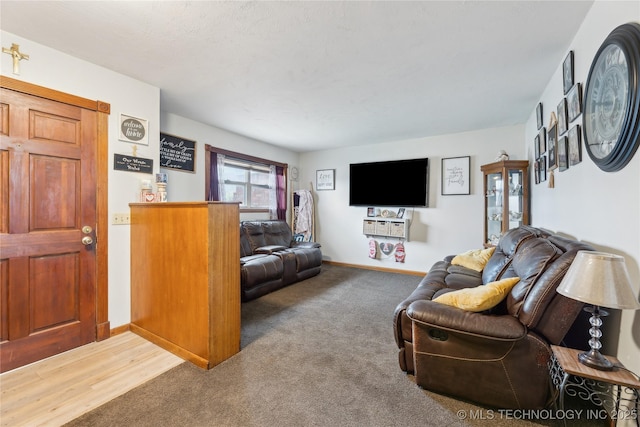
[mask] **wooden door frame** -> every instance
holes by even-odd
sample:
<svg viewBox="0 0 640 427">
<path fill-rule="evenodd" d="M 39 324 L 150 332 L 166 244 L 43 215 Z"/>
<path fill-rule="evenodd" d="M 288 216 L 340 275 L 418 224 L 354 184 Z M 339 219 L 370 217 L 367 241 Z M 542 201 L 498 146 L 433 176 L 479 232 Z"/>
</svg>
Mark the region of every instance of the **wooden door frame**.
<svg viewBox="0 0 640 427">
<path fill-rule="evenodd" d="M 97 131 L 98 129 L 96 156 L 97 177 L 96 188 L 96 313 L 96 340 L 100 341 L 110 337 L 110 322 L 108 318 L 108 119 L 110 112 L 110 104 L 102 101 L 91 100 L 18 80 L 5 76 L 0 76 L 0 87 L 27 94 L 83 108 L 97 112 Z"/>
</svg>

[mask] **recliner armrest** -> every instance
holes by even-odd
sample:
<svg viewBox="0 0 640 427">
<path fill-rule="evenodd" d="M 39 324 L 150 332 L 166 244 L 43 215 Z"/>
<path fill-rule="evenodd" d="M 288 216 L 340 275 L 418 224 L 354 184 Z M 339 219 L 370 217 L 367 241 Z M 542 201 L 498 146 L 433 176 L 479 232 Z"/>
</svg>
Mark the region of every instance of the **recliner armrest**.
<svg viewBox="0 0 640 427">
<path fill-rule="evenodd" d="M 447 271 L 451 274 L 459 274 L 473 277 L 481 279 L 482 275 L 482 272 L 479 272 L 475 270 L 463 266 L 457 265 L 450 265 L 447 269 Z"/>
<path fill-rule="evenodd" d="M 472 312 L 427 300 L 422 300 L 411 303 L 405 312 L 412 321 L 424 324 L 436 328 L 443 329 L 486 337 L 490 339 L 509 340 L 521 340 L 527 333 L 527 328 L 516 318 L 510 315 L 490 315 Z"/>
<path fill-rule="evenodd" d="M 255 255 L 251 255 L 243 257 L 240 258 L 240 262 L 241 266 L 242 266 L 255 260 L 263 258 L 268 254 L 253 254 Z"/>
<path fill-rule="evenodd" d="M 272 254 L 273 252 L 282 251 L 288 249 L 286 246 L 276 245 L 269 245 L 267 246 L 259 247 L 255 249 L 254 254 Z"/>
<path fill-rule="evenodd" d="M 318 243 L 314 242 L 293 242 L 291 246 L 293 248 L 319 248 L 322 246 Z"/>
</svg>

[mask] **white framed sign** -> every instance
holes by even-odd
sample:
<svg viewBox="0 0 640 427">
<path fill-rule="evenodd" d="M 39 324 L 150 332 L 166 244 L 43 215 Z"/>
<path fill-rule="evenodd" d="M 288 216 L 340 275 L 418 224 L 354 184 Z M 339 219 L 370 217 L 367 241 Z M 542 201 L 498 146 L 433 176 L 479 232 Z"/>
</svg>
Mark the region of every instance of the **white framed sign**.
<svg viewBox="0 0 640 427">
<path fill-rule="evenodd" d="M 465 157 L 445 158 L 442 159 L 442 195 L 470 195 L 470 156 Z"/>
<path fill-rule="evenodd" d="M 335 169 L 326 169 L 322 170 L 316 170 L 316 190 L 335 190 Z"/>
<path fill-rule="evenodd" d="M 148 124 L 147 120 L 123 114 L 120 114 L 119 129 L 119 140 L 127 142 L 145 145 L 149 145 Z"/>
</svg>

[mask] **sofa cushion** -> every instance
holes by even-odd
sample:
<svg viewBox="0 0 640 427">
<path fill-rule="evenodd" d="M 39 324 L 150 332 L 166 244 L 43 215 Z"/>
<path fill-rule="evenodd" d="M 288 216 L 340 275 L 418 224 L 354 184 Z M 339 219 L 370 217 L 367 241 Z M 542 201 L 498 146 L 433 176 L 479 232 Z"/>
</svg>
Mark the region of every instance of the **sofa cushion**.
<svg viewBox="0 0 640 427">
<path fill-rule="evenodd" d="M 296 264 L 296 272 L 300 273 L 305 270 L 320 266 L 322 263 L 322 253 L 316 248 L 297 248 L 293 249 L 287 250 L 295 254 Z"/>
<path fill-rule="evenodd" d="M 523 242 L 533 237 L 537 237 L 540 233 L 538 229 L 528 226 L 522 226 L 518 228 L 510 230 L 500 240 L 498 246 L 506 256 L 512 256 L 518 249 Z"/>
<path fill-rule="evenodd" d="M 263 258 L 267 256 L 267 254 L 255 254 L 253 255 L 243 256 L 240 258 L 240 262 L 241 266 L 245 264 L 260 258 Z"/>
<path fill-rule="evenodd" d="M 483 273 L 483 283 L 489 283 L 501 279 L 510 265 L 513 255 L 524 241 L 536 236 L 538 233 L 537 229 L 526 226 L 522 226 L 516 229 L 512 229 L 501 238 L 495 251 L 485 266 Z"/>
<path fill-rule="evenodd" d="M 264 233 L 265 244 L 261 246 L 275 245 L 278 246 L 290 247 L 293 241 L 292 232 L 289 225 L 284 221 L 272 220 L 274 221 L 264 221 L 260 223 Z"/>
<path fill-rule="evenodd" d="M 249 288 L 274 280 L 280 280 L 283 275 L 283 262 L 277 255 L 266 255 L 265 256 L 257 257 L 243 265 L 241 271 L 241 284 L 243 288 Z"/>
<path fill-rule="evenodd" d="M 460 274 L 474 277 L 479 278 L 483 277 L 482 276 L 481 272 L 472 269 L 457 265 L 450 265 L 447 269 L 448 273 L 451 274 Z"/>
<path fill-rule="evenodd" d="M 520 279 L 517 277 L 513 277 L 490 283 L 484 285 L 447 292 L 436 297 L 433 301 L 443 304 L 455 307 L 468 311 L 479 312 L 491 309 L 503 300 Z"/>
<path fill-rule="evenodd" d="M 253 248 L 252 248 L 246 233 L 241 223 L 240 228 L 240 256 L 243 257 L 249 256 L 253 254 Z"/>
<path fill-rule="evenodd" d="M 254 253 L 257 248 L 265 246 L 267 244 L 265 240 L 263 228 L 260 222 L 256 222 L 246 221 L 241 224 L 241 234 L 243 234 L 251 249 L 250 253 Z"/>
<path fill-rule="evenodd" d="M 524 301 L 528 296 L 538 279 L 546 270 L 563 252 L 547 239 L 540 239 L 536 238 L 524 242 L 513 257 L 513 261 L 504 276 L 517 276 L 521 278 L 520 282 L 513 288 L 507 299 L 507 309 L 510 315 L 519 316 L 521 307 Z M 545 287 L 549 281 L 545 281 L 540 284 Z"/>
<path fill-rule="evenodd" d="M 495 250 L 495 247 L 491 247 L 486 249 L 479 249 L 471 250 L 457 255 L 452 259 L 451 264 L 465 267 L 469 269 L 474 270 L 479 272 L 482 271 Z"/>
<path fill-rule="evenodd" d="M 480 272 L 462 266 L 450 265 L 446 271 L 446 276 L 444 276 L 444 282 L 448 288 L 455 290 L 458 289 L 474 287 L 482 284 L 482 276 Z"/>
</svg>

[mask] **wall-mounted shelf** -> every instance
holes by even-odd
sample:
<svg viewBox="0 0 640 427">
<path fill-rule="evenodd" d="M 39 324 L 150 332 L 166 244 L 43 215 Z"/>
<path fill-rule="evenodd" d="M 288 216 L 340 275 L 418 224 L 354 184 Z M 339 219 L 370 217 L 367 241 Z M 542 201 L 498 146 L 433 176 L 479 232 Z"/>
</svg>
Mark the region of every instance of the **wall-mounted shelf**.
<svg viewBox="0 0 640 427">
<path fill-rule="evenodd" d="M 369 236 L 378 236 L 390 238 L 395 238 L 403 240 L 409 240 L 409 232 L 410 220 L 407 218 L 396 218 L 374 217 L 368 217 L 363 220 L 363 234 Z"/>
</svg>

